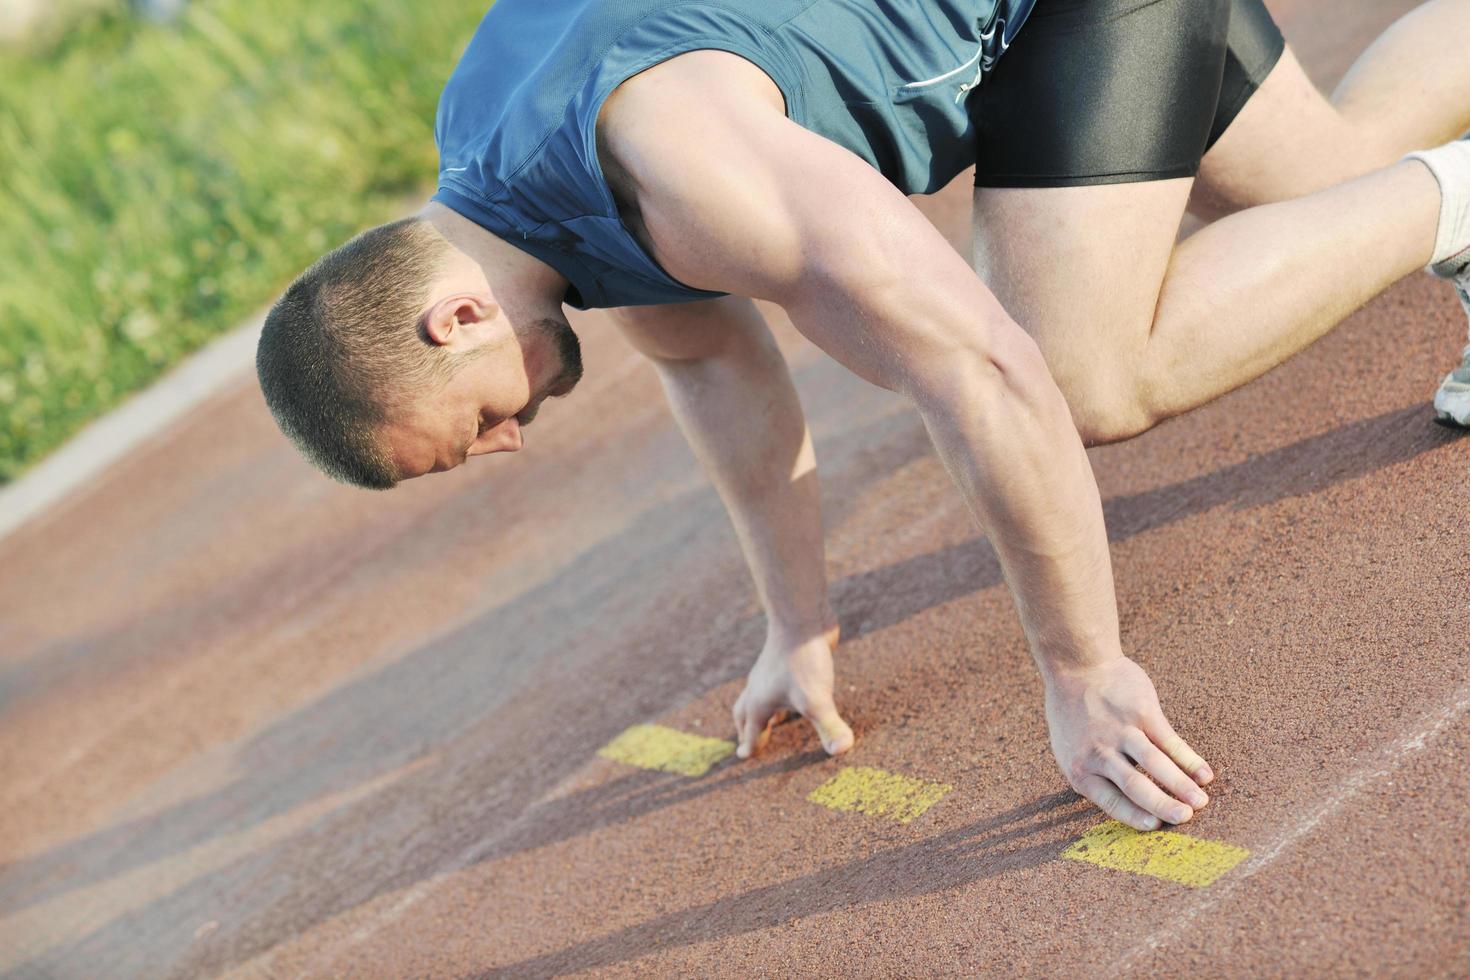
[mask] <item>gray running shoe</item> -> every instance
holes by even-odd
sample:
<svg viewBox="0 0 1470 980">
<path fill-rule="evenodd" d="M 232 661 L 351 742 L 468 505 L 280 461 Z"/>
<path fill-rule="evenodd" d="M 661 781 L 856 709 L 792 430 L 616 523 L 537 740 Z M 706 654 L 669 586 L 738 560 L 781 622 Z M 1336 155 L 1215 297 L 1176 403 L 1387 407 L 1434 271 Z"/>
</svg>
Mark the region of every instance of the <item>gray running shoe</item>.
<svg viewBox="0 0 1470 980">
<path fill-rule="evenodd" d="M 1444 379 L 1435 395 L 1433 402 L 1437 421 L 1449 425 L 1470 428 L 1470 346 L 1466 346 L 1461 364 Z M 1466 312 L 1470 316 L 1470 266 L 1466 266 L 1454 280 L 1454 285 Z"/>
</svg>

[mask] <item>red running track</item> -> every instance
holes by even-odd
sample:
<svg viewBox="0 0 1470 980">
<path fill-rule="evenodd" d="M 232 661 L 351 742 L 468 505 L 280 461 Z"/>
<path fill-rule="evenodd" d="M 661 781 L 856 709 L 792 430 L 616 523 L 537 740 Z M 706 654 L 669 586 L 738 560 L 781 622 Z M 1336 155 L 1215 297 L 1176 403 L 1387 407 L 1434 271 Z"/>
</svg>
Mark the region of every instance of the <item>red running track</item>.
<svg viewBox="0 0 1470 980">
<path fill-rule="evenodd" d="M 19 977 L 893 974 L 1470 975 L 1466 848 L 1470 691 L 1465 504 L 1470 446 L 1430 423 L 1426 399 L 1465 335 L 1449 291 L 1414 276 L 1280 371 L 1208 408 L 1094 457 L 1112 535 L 1126 648 L 1151 670 L 1175 725 L 1215 764 L 1214 802 L 1182 831 L 1250 853 L 1206 888 L 1060 858 L 1100 817 L 1067 790 L 1049 754 L 1037 680 L 991 551 L 976 535 L 911 410 L 821 358 L 774 315 L 815 431 L 822 468 L 835 602 L 844 626 L 838 692 L 860 740 L 842 761 L 826 760 L 803 725 L 781 726 L 763 757 L 693 777 L 636 768 L 595 754 L 628 726 L 648 721 L 724 739 L 729 707 L 764 633 L 731 533 L 668 417 L 654 377 L 597 317 L 578 317 L 589 372 L 577 396 L 544 412 L 523 452 L 373 496 L 317 478 L 278 436 L 247 377 L 0 547 L 0 967 Z M 1305 62 L 1327 80 L 1408 2 L 1276 5 Z M 953 790 L 909 824 L 808 802 L 826 779 L 857 765 L 948 784 Z M 924 206 L 949 232 L 965 230 L 964 182 Z"/>
</svg>

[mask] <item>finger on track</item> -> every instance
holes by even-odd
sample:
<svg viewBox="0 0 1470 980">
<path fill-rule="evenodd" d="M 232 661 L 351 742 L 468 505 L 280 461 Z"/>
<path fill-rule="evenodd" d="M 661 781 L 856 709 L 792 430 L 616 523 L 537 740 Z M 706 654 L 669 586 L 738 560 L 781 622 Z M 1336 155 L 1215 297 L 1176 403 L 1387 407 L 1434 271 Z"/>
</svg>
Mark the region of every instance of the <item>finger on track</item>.
<svg viewBox="0 0 1470 980">
<path fill-rule="evenodd" d="M 747 706 L 744 710 L 739 732 L 739 742 L 736 753 L 738 758 L 745 759 L 759 753 L 769 736 L 770 723 L 774 713 L 770 708 L 763 706 L 751 707 Z"/>
<path fill-rule="evenodd" d="M 1212 770 L 1202 757 L 1189 746 L 1173 729 L 1168 721 L 1161 714 L 1143 729 L 1152 741 L 1198 784 L 1202 786 L 1208 784 L 1214 777 Z"/>
<path fill-rule="evenodd" d="M 1194 815 L 1191 808 L 1170 796 L 1120 754 L 1113 754 L 1104 764 L 1102 773 L 1136 805 L 1162 820 L 1176 825 L 1186 822 Z"/>
<path fill-rule="evenodd" d="M 831 756 L 839 755 L 851 748 L 854 741 L 854 735 L 850 727 L 838 711 L 833 700 L 829 697 L 810 706 L 806 716 L 814 727 L 822 743 L 824 750 Z"/>
<path fill-rule="evenodd" d="M 1156 830 L 1160 825 L 1159 819 L 1138 806 L 1128 799 L 1118 787 L 1103 775 L 1092 773 L 1083 778 L 1077 786 L 1078 792 L 1096 804 L 1111 817 L 1140 831 Z"/>
<path fill-rule="evenodd" d="M 1170 794 L 1197 809 L 1208 804 L 1208 795 L 1173 760 L 1150 741 L 1141 730 L 1136 730 L 1124 740 L 1123 750 L 1126 755 L 1139 765 Z"/>
</svg>

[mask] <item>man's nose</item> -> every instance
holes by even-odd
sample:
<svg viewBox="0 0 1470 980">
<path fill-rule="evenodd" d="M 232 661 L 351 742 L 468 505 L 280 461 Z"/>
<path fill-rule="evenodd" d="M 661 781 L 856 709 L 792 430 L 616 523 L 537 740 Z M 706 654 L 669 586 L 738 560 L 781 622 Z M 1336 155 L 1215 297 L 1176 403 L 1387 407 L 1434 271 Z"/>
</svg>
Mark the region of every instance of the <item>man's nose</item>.
<svg viewBox="0 0 1470 980">
<path fill-rule="evenodd" d="M 513 417 L 501 423 L 480 439 L 470 451 L 470 455 L 479 455 L 500 452 L 515 452 L 522 448 L 523 441 L 518 420 Z"/>
</svg>

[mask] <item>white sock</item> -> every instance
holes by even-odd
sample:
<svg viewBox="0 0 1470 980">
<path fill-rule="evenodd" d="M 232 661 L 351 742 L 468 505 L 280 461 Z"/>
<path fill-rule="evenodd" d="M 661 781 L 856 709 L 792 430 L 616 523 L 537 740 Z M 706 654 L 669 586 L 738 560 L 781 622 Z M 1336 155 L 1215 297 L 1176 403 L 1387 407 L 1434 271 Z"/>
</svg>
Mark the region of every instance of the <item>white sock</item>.
<svg viewBox="0 0 1470 980">
<path fill-rule="evenodd" d="M 1416 159 L 1428 167 L 1435 177 L 1441 189 L 1442 201 L 1433 256 L 1427 270 L 1440 278 L 1452 279 L 1470 269 L 1470 137 L 1434 149 L 1410 153 L 1404 159 Z"/>
</svg>

